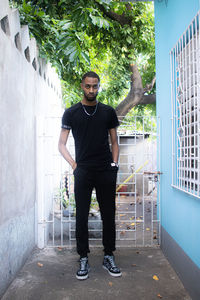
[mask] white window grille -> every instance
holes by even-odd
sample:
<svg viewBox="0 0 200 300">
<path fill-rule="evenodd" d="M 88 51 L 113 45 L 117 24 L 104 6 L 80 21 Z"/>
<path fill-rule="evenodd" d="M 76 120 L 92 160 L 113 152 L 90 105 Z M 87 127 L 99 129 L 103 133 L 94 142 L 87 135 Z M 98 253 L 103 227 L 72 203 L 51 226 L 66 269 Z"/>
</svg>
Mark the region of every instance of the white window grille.
<svg viewBox="0 0 200 300">
<path fill-rule="evenodd" d="M 200 198 L 200 117 L 200 94 L 199 85 L 200 79 L 199 75 L 200 69 L 200 42 L 199 35 L 200 13 L 199 11 L 198 13 L 178 41 L 176 45 L 171 51 L 170 55 L 171 61 L 171 87 L 172 109 L 172 185 L 181 190 Z"/>
</svg>

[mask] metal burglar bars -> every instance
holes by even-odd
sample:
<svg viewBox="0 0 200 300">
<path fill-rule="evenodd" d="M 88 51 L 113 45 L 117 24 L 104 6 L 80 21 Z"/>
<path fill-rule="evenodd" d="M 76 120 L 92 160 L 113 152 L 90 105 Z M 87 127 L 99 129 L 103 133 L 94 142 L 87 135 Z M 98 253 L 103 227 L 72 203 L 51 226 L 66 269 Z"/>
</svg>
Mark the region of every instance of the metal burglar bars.
<svg viewBox="0 0 200 300">
<path fill-rule="evenodd" d="M 117 246 L 155 246 L 159 244 L 160 238 L 160 214 L 159 210 L 160 206 L 159 188 L 160 180 L 159 165 L 156 164 L 161 160 L 157 156 L 157 149 L 159 146 L 159 122 L 153 117 L 132 117 L 131 123 L 123 121 L 118 129 L 118 135 L 120 150 L 120 156 L 119 160 L 120 166 L 118 174 L 116 194 L 116 218 Z M 40 249 L 46 246 L 53 247 L 71 247 L 75 245 L 75 205 L 73 189 L 74 189 L 74 178 L 71 167 L 66 162 L 60 155 L 57 148 L 61 120 L 57 117 L 49 117 L 47 118 L 38 118 L 36 123 L 37 143 L 37 204 L 36 208 L 37 228 L 37 244 Z M 90 246 L 102 246 L 102 225 L 99 210 L 94 190 L 93 193 L 88 225 L 89 229 Z M 71 134 L 67 145 L 73 156 L 74 154 L 74 141 Z"/>
<path fill-rule="evenodd" d="M 200 198 L 200 126 L 200 101 L 199 97 L 200 93 L 199 86 L 200 78 L 199 74 L 200 62 L 200 44 L 199 33 L 200 11 L 198 13 L 178 41 L 176 45 L 171 51 L 170 55 L 171 59 L 171 88 L 172 110 L 172 185 L 177 188 L 185 192 Z"/>
<path fill-rule="evenodd" d="M 118 174 L 116 194 L 116 218 L 117 246 L 155 246 L 159 244 L 160 238 L 159 188 L 160 180 L 157 163 L 159 159 L 157 156 L 157 148 L 159 145 L 159 126 L 157 127 L 157 120 L 153 117 L 133 117 L 131 122 L 127 122 L 123 121 L 118 129 L 118 136 L 120 148 L 120 166 Z M 60 127 L 60 118 L 45 119 L 37 121 L 38 151 L 38 199 L 37 203 L 38 207 L 38 246 L 42 248 L 43 246 L 58 247 L 71 247 L 75 245 L 75 205 L 73 189 L 74 187 L 74 178 L 71 168 L 59 154 L 57 148 L 58 138 Z M 89 229 L 90 246 L 102 246 L 102 227 L 100 214 L 94 191 L 93 193 L 88 225 Z M 73 156 L 74 154 L 74 141 L 71 135 L 67 145 Z M 55 134 L 52 132 L 56 130 Z"/>
</svg>

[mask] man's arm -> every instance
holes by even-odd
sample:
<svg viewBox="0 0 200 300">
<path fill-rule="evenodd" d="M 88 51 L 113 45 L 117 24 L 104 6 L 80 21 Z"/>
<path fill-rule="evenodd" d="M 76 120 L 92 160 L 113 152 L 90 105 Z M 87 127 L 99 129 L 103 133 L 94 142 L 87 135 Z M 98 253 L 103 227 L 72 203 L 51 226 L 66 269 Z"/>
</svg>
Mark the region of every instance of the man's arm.
<svg viewBox="0 0 200 300">
<path fill-rule="evenodd" d="M 71 166 L 73 170 L 75 169 L 77 165 L 76 163 L 69 152 L 66 146 L 66 145 L 70 131 L 70 130 L 65 129 L 61 129 L 60 138 L 59 137 L 58 147 L 59 151 L 64 158 Z"/>
<path fill-rule="evenodd" d="M 109 130 L 109 132 L 111 140 L 112 153 L 113 161 L 117 163 L 118 163 L 119 153 L 119 148 L 117 134 L 116 128 L 113 128 Z"/>
</svg>

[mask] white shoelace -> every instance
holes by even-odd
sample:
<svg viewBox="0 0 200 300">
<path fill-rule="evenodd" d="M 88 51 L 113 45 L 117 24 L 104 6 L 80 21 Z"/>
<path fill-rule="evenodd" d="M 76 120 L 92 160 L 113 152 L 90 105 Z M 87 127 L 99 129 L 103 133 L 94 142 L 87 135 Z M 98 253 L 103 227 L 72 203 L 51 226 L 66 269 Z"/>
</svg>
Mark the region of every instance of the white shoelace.
<svg viewBox="0 0 200 300">
<path fill-rule="evenodd" d="M 86 269 L 87 259 L 81 259 L 80 262 L 80 270 L 83 271 Z"/>
<path fill-rule="evenodd" d="M 116 266 L 114 260 L 115 259 L 111 256 L 108 256 L 108 259 L 110 263 L 112 268 L 115 268 Z"/>
</svg>

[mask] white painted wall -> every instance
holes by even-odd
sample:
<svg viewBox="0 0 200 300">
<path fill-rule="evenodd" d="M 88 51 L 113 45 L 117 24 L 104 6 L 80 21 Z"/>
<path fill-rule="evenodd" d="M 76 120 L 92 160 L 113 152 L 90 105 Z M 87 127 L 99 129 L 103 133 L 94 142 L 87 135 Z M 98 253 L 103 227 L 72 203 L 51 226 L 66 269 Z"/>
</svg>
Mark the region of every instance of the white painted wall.
<svg viewBox="0 0 200 300">
<path fill-rule="evenodd" d="M 36 183 L 41 182 L 41 178 L 44 178 L 44 174 L 47 164 L 42 168 L 39 157 L 42 155 L 42 148 L 36 146 L 37 137 L 36 124 L 38 119 L 45 120 L 53 116 L 61 117 L 61 91 L 60 82 L 54 70 L 42 60 L 38 58 L 38 53 L 36 43 L 34 39 L 29 39 L 28 26 L 21 27 L 19 21 L 19 15 L 17 10 L 11 10 L 8 4 L 8 0 L 1 0 L 0 5 L 0 119 L 0 233 L 0 297 L 3 292 L 23 263 L 35 245 L 35 215 L 38 216 L 37 209 L 41 185 L 36 190 Z M 52 200 L 50 194 L 54 186 L 45 184 L 43 190 L 48 190 L 49 194 L 47 198 L 47 202 Z M 58 129 L 56 124 L 51 133 L 54 139 L 58 139 Z M 30 61 L 27 60 L 24 52 L 29 46 Z M 56 151 L 49 146 L 48 151 L 49 156 Z M 16 34 L 18 34 L 18 48 L 15 46 Z M 5 25 L 5 16 L 7 19 L 7 29 L 4 33 Z M 32 64 L 35 58 L 36 71 Z"/>
</svg>

